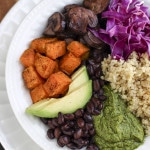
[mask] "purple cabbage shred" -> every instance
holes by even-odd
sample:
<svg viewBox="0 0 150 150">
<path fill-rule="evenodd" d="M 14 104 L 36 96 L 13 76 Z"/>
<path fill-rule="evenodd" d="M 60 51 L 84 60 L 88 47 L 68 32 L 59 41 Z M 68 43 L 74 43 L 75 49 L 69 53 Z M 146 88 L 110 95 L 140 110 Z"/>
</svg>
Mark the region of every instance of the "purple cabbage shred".
<svg viewBox="0 0 150 150">
<path fill-rule="evenodd" d="M 150 17 L 148 13 L 148 8 L 143 5 L 144 1 L 132 0 L 111 0 L 107 10 L 102 13 L 102 18 L 107 18 L 106 29 L 99 29 L 97 30 L 93 29 L 89 29 L 94 35 L 106 43 L 110 45 L 112 58 L 117 59 L 117 60 L 122 59 L 126 60 L 133 51 L 135 51 L 139 54 L 147 52 L 150 57 Z"/>
</svg>

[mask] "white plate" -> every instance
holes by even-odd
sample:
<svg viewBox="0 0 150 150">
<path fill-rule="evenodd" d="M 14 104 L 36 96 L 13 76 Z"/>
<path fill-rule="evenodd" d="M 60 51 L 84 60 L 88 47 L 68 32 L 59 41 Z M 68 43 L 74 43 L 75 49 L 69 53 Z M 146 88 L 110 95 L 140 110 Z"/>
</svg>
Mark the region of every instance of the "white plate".
<svg viewBox="0 0 150 150">
<path fill-rule="evenodd" d="M 6 150 L 24 150 L 29 149 L 36 150 L 40 150 L 40 147 L 34 142 L 30 138 L 24 131 L 18 122 L 11 108 L 8 98 L 5 86 L 5 62 L 8 49 L 10 42 L 18 27 L 28 12 L 29 12 L 42 0 L 19 0 L 7 14 L 0 24 L 0 42 L 1 40 L 0 47 L 0 141 L 3 146 Z"/>
<path fill-rule="evenodd" d="M 43 31 L 47 24 L 48 17 L 54 12 L 56 11 L 60 11 L 63 7 L 64 6 L 68 4 L 82 2 L 79 0 L 61 0 L 53 1 L 49 0 L 45 0 L 42 2 L 26 16 L 25 20 L 22 22 L 17 31 L 12 41 L 10 46 L 9 51 L 7 58 L 6 69 L 6 77 L 7 81 L 6 82 L 10 103 L 14 112 L 16 117 L 21 125 L 24 129 L 27 134 L 43 149 L 48 150 L 48 149 L 53 150 L 60 150 L 63 148 L 58 147 L 55 141 L 56 140 L 49 140 L 46 135 L 47 130 L 45 126 L 38 118 L 31 116 L 27 115 L 25 112 L 26 107 L 28 107 L 31 103 L 30 95 L 29 94 L 28 90 L 25 89 L 21 74 L 23 69 L 22 65 L 19 63 L 19 59 L 24 50 L 28 48 L 29 44 L 33 39 L 41 36 Z M 147 138 L 145 142 L 142 146 L 137 149 L 139 150 L 148 150 L 150 146 L 150 138 Z M 150 3 L 146 0 L 147 4 Z M 64 148 L 62 149 L 66 149 L 68 148 Z"/>
</svg>

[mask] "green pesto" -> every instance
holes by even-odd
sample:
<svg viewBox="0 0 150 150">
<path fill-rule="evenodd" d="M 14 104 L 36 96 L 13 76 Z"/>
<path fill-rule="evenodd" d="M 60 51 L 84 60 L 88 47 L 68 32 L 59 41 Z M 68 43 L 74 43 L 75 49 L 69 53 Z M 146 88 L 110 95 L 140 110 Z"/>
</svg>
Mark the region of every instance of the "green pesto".
<svg viewBox="0 0 150 150">
<path fill-rule="evenodd" d="M 132 113 L 128 110 L 126 105 L 119 95 L 115 93 L 111 90 L 110 86 L 105 86 L 104 89 L 106 97 L 107 95 L 107 99 L 104 103 L 104 107 L 100 115 L 94 117 L 94 124 L 96 132 L 95 139 L 95 141 L 98 146 L 101 150 L 133 150 L 143 143 L 144 137 L 144 131 L 140 122 Z"/>
</svg>

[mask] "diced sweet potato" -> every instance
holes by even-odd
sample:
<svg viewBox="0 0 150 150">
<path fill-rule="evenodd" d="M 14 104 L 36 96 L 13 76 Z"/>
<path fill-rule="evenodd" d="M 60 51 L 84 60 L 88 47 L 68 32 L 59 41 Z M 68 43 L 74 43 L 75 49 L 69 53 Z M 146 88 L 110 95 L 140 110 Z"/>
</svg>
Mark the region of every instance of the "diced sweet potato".
<svg viewBox="0 0 150 150">
<path fill-rule="evenodd" d="M 38 53 L 36 53 L 35 58 L 35 67 L 37 71 L 42 78 L 47 78 L 55 71 L 55 67 L 57 67 L 56 64 L 57 66 L 57 62 L 53 60 L 48 57 L 42 55 Z"/>
<path fill-rule="evenodd" d="M 46 55 L 52 59 L 54 60 L 58 58 L 59 57 L 63 56 L 66 52 L 66 42 L 64 41 L 54 41 L 56 42 L 48 43 L 46 45 Z"/>
<path fill-rule="evenodd" d="M 46 43 L 50 43 L 58 40 L 56 39 L 58 38 L 48 38 L 43 37 L 35 39 L 31 42 L 30 47 L 31 48 L 35 50 L 40 53 L 45 53 L 45 49 Z"/>
<path fill-rule="evenodd" d="M 33 66 L 28 66 L 30 67 L 25 68 L 22 74 L 23 76 L 23 78 L 28 89 L 32 89 L 39 85 L 39 84 L 43 83 L 43 80 L 39 75 Z"/>
<path fill-rule="evenodd" d="M 67 53 L 69 54 L 64 55 L 60 61 L 60 70 L 64 72 L 69 75 L 71 75 L 76 68 L 81 64 L 81 59 L 77 57 L 76 57 L 71 53 Z"/>
<path fill-rule="evenodd" d="M 40 85 L 36 87 L 32 90 L 31 91 L 30 93 L 31 97 L 33 103 L 35 103 L 43 99 L 48 98 L 48 94 L 46 92 L 43 87 L 43 84 L 40 84 Z"/>
<path fill-rule="evenodd" d="M 23 66 L 27 67 L 33 65 L 34 65 L 35 51 L 33 49 L 29 48 L 30 49 L 25 50 L 21 56 L 20 58 L 20 62 L 21 62 Z"/>
<path fill-rule="evenodd" d="M 80 57 L 88 51 L 89 51 L 89 48 L 84 45 L 81 43 L 77 41 L 72 41 L 67 47 L 68 51 L 69 51 L 75 55 L 76 57 Z"/>
<path fill-rule="evenodd" d="M 55 67 L 54 72 L 55 73 L 59 71 L 60 71 L 59 66 L 59 60 L 56 59 L 55 61 L 56 63 Z"/>
<path fill-rule="evenodd" d="M 68 90 L 69 86 L 70 82 L 71 84 L 71 79 L 66 75 L 62 72 L 60 71 L 51 75 L 50 76 L 44 84 L 43 86 L 46 92 L 48 93 L 49 97 L 57 97 L 64 94 Z"/>
</svg>

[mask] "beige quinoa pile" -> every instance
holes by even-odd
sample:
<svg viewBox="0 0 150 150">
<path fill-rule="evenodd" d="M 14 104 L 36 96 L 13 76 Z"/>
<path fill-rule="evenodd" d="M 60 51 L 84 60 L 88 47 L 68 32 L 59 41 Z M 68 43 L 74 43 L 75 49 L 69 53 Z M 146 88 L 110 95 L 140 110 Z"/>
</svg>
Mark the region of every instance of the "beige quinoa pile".
<svg viewBox="0 0 150 150">
<path fill-rule="evenodd" d="M 139 57 L 134 51 L 130 56 L 127 61 L 121 60 L 115 60 L 110 57 L 112 56 L 108 56 L 102 63 L 102 69 L 104 76 L 101 78 L 104 79 L 110 82 L 111 86 L 114 90 L 115 92 L 119 92 L 122 97 L 125 101 L 127 101 L 129 108 L 137 117 L 140 117 L 144 128 L 147 135 L 150 135 L 150 61 L 146 52 Z"/>
</svg>

